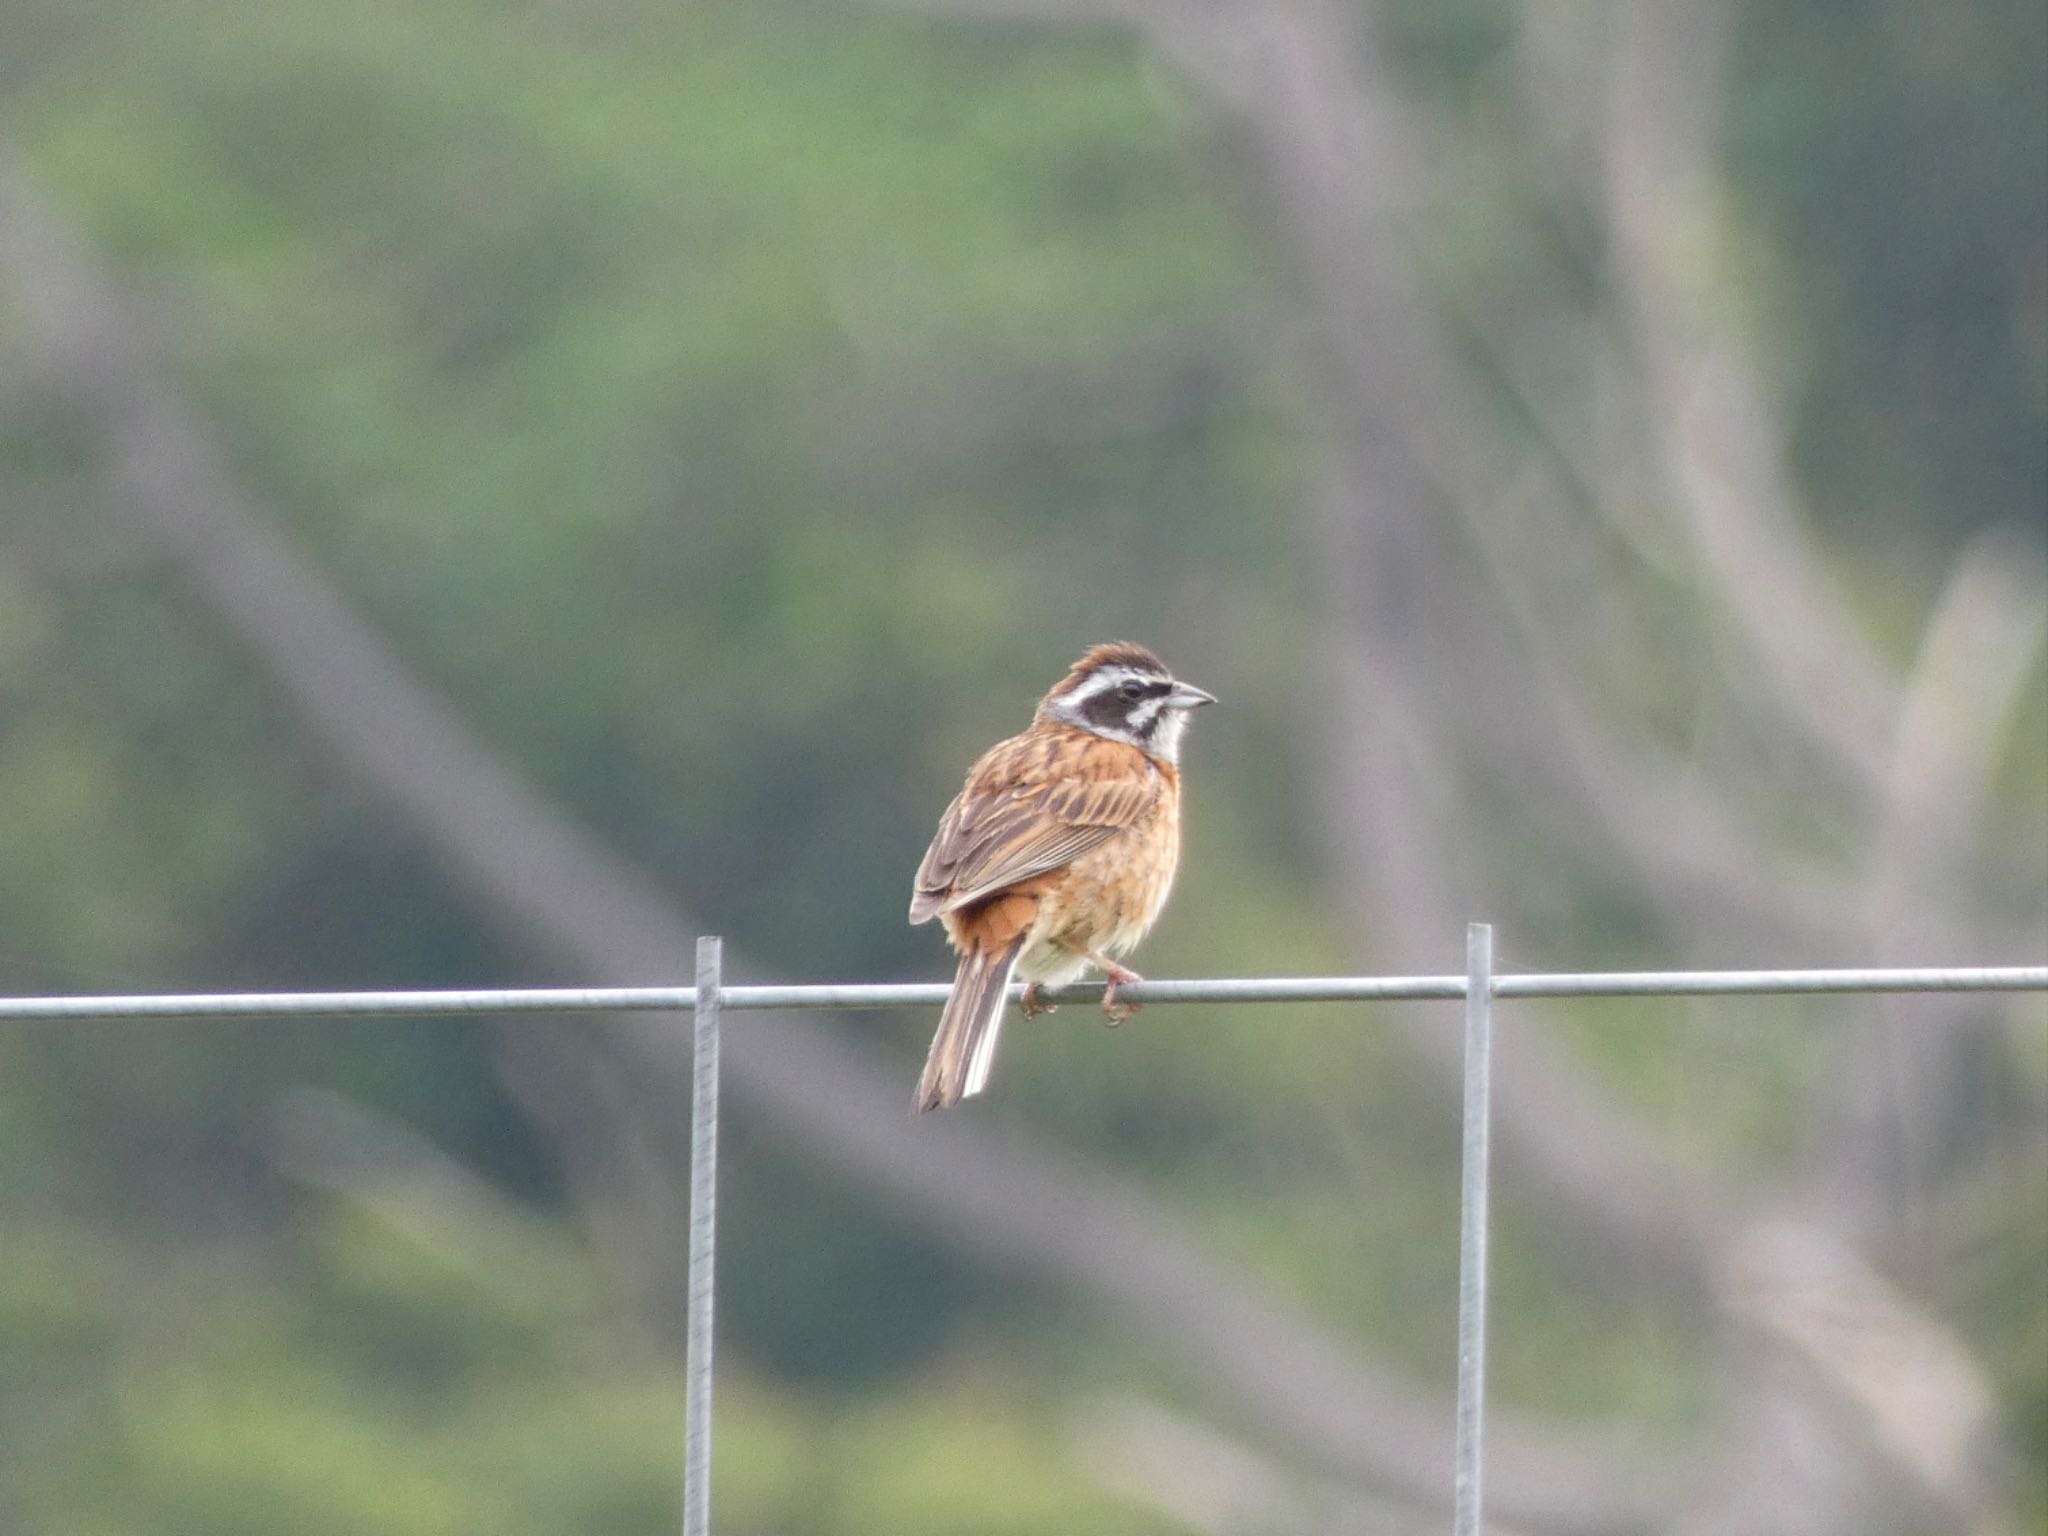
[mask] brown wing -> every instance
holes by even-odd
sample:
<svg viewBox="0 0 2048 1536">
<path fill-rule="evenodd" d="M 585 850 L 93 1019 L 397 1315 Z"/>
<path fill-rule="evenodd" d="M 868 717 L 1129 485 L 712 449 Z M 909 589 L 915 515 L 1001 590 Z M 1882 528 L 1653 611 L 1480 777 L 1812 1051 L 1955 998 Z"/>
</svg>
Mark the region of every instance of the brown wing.
<svg viewBox="0 0 2048 1536">
<path fill-rule="evenodd" d="M 948 808 L 917 873 L 909 917 L 913 925 L 974 902 L 1041 873 L 1061 867 L 1142 818 L 1156 805 L 1163 788 L 1160 773 L 1139 750 L 1078 731 L 1034 731 L 997 745 L 975 765 L 962 792 Z"/>
</svg>

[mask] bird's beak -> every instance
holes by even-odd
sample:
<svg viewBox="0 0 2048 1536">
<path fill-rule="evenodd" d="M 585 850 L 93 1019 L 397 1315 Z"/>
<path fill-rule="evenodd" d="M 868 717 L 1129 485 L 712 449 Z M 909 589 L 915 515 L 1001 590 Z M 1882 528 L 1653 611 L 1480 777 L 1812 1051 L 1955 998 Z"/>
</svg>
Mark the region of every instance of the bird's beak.
<svg viewBox="0 0 2048 1536">
<path fill-rule="evenodd" d="M 1187 683 L 1176 681 L 1166 700 L 1168 707 L 1178 709 L 1190 709 L 1215 702 L 1214 696 L 1199 688 Z"/>
</svg>

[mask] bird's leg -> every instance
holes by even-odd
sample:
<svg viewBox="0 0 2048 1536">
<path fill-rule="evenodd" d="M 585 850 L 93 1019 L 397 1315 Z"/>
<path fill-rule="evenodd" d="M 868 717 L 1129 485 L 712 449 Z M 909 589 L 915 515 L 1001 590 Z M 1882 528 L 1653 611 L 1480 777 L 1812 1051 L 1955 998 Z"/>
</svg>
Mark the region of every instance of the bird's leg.
<svg viewBox="0 0 2048 1536">
<path fill-rule="evenodd" d="M 1041 983 L 1034 981 L 1027 984 L 1020 998 L 1020 1006 L 1026 1018 L 1056 1011 L 1056 1005 L 1042 1001 L 1039 995 Z"/>
<path fill-rule="evenodd" d="M 1120 986 L 1142 981 L 1141 975 L 1100 954 L 1088 952 L 1085 957 L 1109 978 L 1101 1003 L 1109 1025 L 1114 1028 L 1142 1008 L 1142 1004 L 1117 1002 L 1117 993 Z"/>
</svg>

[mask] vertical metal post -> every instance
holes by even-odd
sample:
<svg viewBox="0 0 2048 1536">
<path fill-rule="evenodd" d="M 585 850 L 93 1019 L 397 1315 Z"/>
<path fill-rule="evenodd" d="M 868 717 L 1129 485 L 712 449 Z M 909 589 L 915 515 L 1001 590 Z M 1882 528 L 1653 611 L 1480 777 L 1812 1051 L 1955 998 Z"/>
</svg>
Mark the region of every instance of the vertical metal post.
<svg viewBox="0 0 2048 1536">
<path fill-rule="evenodd" d="M 722 939 L 699 937 L 696 958 L 696 989 L 693 1016 L 693 1080 L 688 1253 L 686 1363 L 686 1430 L 682 1536 L 709 1536 L 712 1422 L 713 1288 L 716 1233 L 716 1180 Z"/>
<path fill-rule="evenodd" d="M 1492 931 L 1490 924 L 1468 924 L 1463 1077 L 1462 1154 L 1454 1536 L 1480 1536 L 1482 1525 L 1484 1445 L 1484 1366 L 1486 1325 L 1490 1099 L 1493 976 Z"/>
</svg>

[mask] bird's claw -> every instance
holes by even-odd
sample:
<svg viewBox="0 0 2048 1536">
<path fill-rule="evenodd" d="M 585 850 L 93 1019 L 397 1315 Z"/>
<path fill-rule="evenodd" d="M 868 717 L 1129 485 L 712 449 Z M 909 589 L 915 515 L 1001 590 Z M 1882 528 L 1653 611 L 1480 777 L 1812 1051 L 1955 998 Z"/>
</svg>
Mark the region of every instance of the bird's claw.
<svg viewBox="0 0 2048 1536">
<path fill-rule="evenodd" d="M 1104 968 L 1109 977 L 1101 1003 L 1108 1027 L 1117 1027 L 1141 1009 L 1143 1004 L 1119 1001 L 1117 995 L 1120 986 L 1144 980 L 1139 974 L 1121 966 L 1109 966 Z"/>
</svg>

